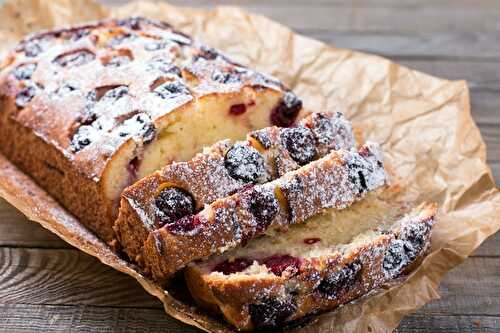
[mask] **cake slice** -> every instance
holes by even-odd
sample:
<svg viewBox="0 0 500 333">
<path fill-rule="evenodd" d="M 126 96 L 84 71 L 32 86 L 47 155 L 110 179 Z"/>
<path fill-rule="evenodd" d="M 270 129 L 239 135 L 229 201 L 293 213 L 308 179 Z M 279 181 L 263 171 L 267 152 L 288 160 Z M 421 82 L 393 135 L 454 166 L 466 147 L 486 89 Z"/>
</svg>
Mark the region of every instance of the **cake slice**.
<svg viewBox="0 0 500 333">
<path fill-rule="evenodd" d="M 190 292 L 200 306 L 218 313 L 222 313 L 226 320 L 239 330 L 272 329 L 294 323 L 306 316 L 335 308 L 362 296 L 386 283 L 408 272 L 424 257 L 430 246 L 431 231 L 436 213 L 436 205 L 425 203 L 413 208 L 404 203 L 397 202 L 390 196 L 379 194 L 371 194 L 364 200 L 343 211 L 331 211 L 323 215 L 312 218 L 308 223 L 291 227 L 288 232 L 274 237 L 265 236 L 250 243 L 243 248 L 228 252 L 204 262 L 193 262 L 185 269 L 185 275 Z"/>
<path fill-rule="evenodd" d="M 270 127 L 248 133 L 246 140 L 233 143 L 228 140 L 221 141 L 206 149 L 187 162 L 175 162 L 133 184 L 122 192 L 119 216 L 114 227 L 117 238 L 123 250 L 130 259 L 142 265 L 142 247 L 150 232 L 166 224 L 170 224 L 187 215 L 191 215 L 217 199 L 225 197 L 253 184 L 261 184 L 279 178 L 287 172 L 295 170 L 302 165 L 319 158 L 336 149 L 354 149 L 355 143 L 350 123 L 339 113 L 330 114 L 314 113 L 301 120 L 299 124 L 291 128 Z"/>
<path fill-rule="evenodd" d="M 367 144 L 355 152 L 341 149 L 330 153 L 321 159 L 312 162 L 273 181 L 248 187 L 230 196 L 215 201 L 196 214 L 184 217 L 151 232 L 144 245 L 142 269 L 162 285 L 166 284 L 171 276 L 192 261 L 206 258 L 213 254 L 222 253 L 230 249 L 244 245 L 253 238 L 266 232 L 273 232 L 277 230 L 286 230 L 290 224 L 300 223 L 328 208 L 343 209 L 365 196 L 368 192 L 384 185 L 386 181 L 386 175 L 376 144 Z"/>
<path fill-rule="evenodd" d="M 0 152 L 27 173 L 87 226 L 109 243 L 115 239 L 112 226 L 117 216 L 120 194 L 126 186 L 171 162 L 188 160 L 204 147 L 222 139 L 242 139 L 249 131 L 273 125 L 288 126 L 293 124 L 301 108 L 302 102 L 277 80 L 241 66 L 215 50 L 204 46 L 172 28 L 166 23 L 140 18 L 130 18 L 122 20 L 114 19 L 63 29 L 43 32 L 26 38 L 13 50 L 4 56 L 0 69 Z"/>
</svg>

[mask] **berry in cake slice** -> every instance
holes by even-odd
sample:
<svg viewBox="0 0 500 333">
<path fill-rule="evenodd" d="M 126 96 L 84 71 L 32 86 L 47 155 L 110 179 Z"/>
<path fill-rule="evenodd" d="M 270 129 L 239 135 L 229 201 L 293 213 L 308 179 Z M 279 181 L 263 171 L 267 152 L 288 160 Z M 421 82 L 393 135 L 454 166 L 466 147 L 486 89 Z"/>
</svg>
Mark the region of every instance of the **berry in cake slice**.
<svg viewBox="0 0 500 333">
<path fill-rule="evenodd" d="M 219 52 L 197 42 L 162 22 L 140 18 L 131 18 L 122 20 L 115 19 L 63 29 L 44 32 L 25 38 L 14 50 L 6 55 L 0 67 L 0 92 L 3 97 L 0 115 L 0 151 L 34 178 L 44 188 L 97 234 L 110 243 L 114 240 L 113 223 L 117 216 L 120 194 L 126 186 L 171 162 L 188 160 L 204 147 L 222 139 L 242 139 L 249 131 L 273 125 L 288 126 L 294 124 L 302 106 L 301 101 L 277 80 L 239 65 Z"/>
<path fill-rule="evenodd" d="M 246 187 L 232 195 L 215 201 L 196 214 L 184 217 L 150 232 L 143 249 L 142 269 L 162 285 L 167 284 L 170 277 L 191 261 L 207 258 L 211 255 L 224 252 L 233 248 L 243 246 L 252 239 L 260 235 L 287 229 L 289 225 L 303 222 L 329 208 L 341 210 L 364 197 L 369 192 L 386 184 L 386 175 L 377 146 L 373 144 L 366 144 L 357 152 L 342 149 L 334 151 L 319 159 L 311 162 L 296 170 L 288 172 L 281 177 L 267 183 Z"/>
<path fill-rule="evenodd" d="M 395 200 L 388 189 L 368 194 L 367 198 L 342 211 L 328 211 L 322 215 L 311 218 L 307 223 L 290 227 L 289 232 L 272 236 L 264 236 L 249 243 L 246 247 L 227 252 L 204 262 L 193 262 L 185 269 L 185 276 L 191 293 L 199 305 L 223 314 L 227 321 L 239 330 L 273 329 L 291 324 L 306 316 L 333 309 L 360 297 L 390 281 L 410 271 L 425 255 L 430 246 L 431 231 L 436 213 L 436 205 L 424 203 L 413 208 L 408 204 Z"/>
<path fill-rule="evenodd" d="M 354 149 L 355 143 L 350 123 L 341 114 L 313 113 L 301 120 L 297 126 L 286 128 L 273 126 L 248 133 L 245 141 L 232 142 L 227 139 L 205 149 L 189 161 L 172 163 L 125 189 L 122 195 L 119 215 L 114 227 L 118 241 L 129 258 L 141 264 L 142 247 L 150 232 L 165 225 L 173 224 L 178 220 L 199 211 L 206 205 L 255 184 L 262 184 L 280 177 L 289 171 L 296 170 L 304 164 L 322 157 L 333 149 Z"/>
</svg>

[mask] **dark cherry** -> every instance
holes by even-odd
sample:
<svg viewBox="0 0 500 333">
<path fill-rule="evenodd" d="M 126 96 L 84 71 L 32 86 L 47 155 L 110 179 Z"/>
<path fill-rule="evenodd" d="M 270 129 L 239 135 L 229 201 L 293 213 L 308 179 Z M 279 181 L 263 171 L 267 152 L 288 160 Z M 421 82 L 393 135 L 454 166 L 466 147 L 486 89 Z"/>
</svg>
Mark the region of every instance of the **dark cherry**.
<svg viewBox="0 0 500 333">
<path fill-rule="evenodd" d="M 143 113 L 138 113 L 127 119 L 123 121 L 123 125 L 118 133 L 121 137 L 125 137 L 131 135 L 137 136 L 142 138 L 144 144 L 147 144 L 153 141 L 156 135 L 156 129 L 151 119 L 147 114 Z M 130 128 L 134 129 L 132 134 Z"/>
<path fill-rule="evenodd" d="M 392 241 L 385 253 L 382 265 L 383 269 L 392 277 L 397 277 L 401 272 L 403 268 L 407 263 L 408 259 L 405 252 L 406 252 L 403 240 L 396 240 L 398 239 Z"/>
<path fill-rule="evenodd" d="M 230 149 L 226 154 L 225 159 L 225 166 L 231 177 L 245 182 L 256 183 L 259 177 L 263 176 L 265 173 L 264 158 L 256 149 L 251 146 L 237 144 Z"/>
<path fill-rule="evenodd" d="M 142 18 L 138 17 L 132 17 L 130 18 L 124 19 L 117 21 L 117 25 L 127 27 L 133 30 L 139 30 L 141 27 L 141 23 L 145 22 L 146 20 Z"/>
<path fill-rule="evenodd" d="M 360 261 L 357 260 L 351 263 L 350 263 L 336 272 L 325 277 L 320 283 L 318 287 L 318 290 L 329 299 L 336 299 L 340 294 L 349 290 L 354 284 L 360 275 L 362 265 Z"/>
<path fill-rule="evenodd" d="M 335 137 L 335 132 L 331 120 L 331 118 L 324 114 L 320 113 L 316 113 L 313 117 L 313 130 L 317 140 L 319 144 L 328 145 L 332 143 Z"/>
<path fill-rule="evenodd" d="M 137 177 L 138 169 L 139 169 L 141 160 L 138 157 L 134 157 L 129 163 L 127 166 L 127 170 L 128 170 L 130 176 L 130 180 L 133 181 L 138 178 Z"/>
<path fill-rule="evenodd" d="M 64 53 L 56 57 L 53 61 L 55 63 L 62 67 L 71 67 L 80 66 L 89 63 L 95 59 L 95 54 L 89 50 L 85 49 L 76 50 Z"/>
<path fill-rule="evenodd" d="M 155 70 L 159 71 L 164 74 L 170 74 L 181 77 L 181 69 L 171 62 L 163 58 L 158 58 L 151 60 L 148 64 L 148 68 L 151 70 Z"/>
<path fill-rule="evenodd" d="M 261 190 L 254 189 L 249 191 L 249 206 L 248 208 L 251 214 L 254 215 L 257 221 L 257 231 L 262 231 L 266 230 L 273 219 L 279 212 L 279 204 L 272 190 Z"/>
<path fill-rule="evenodd" d="M 172 31 L 168 36 L 170 40 L 180 45 L 189 45 L 191 44 L 191 40 L 190 37 L 178 31 Z"/>
<path fill-rule="evenodd" d="M 77 152 L 84 148 L 92 143 L 92 139 L 95 135 L 96 129 L 91 126 L 87 125 L 83 125 L 82 127 L 81 125 L 73 136 L 71 144 L 74 152 Z"/>
<path fill-rule="evenodd" d="M 167 45 L 167 43 L 163 41 L 161 42 L 155 42 L 157 41 L 148 43 L 144 46 L 145 50 L 150 51 L 155 51 L 165 49 Z"/>
<path fill-rule="evenodd" d="M 90 27 L 82 27 L 78 28 L 75 28 L 65 31 L 65 37 L 73 41 L 76 41 L 84 37 L 89 35 L 91 31 Z"/>
<path fill-rule="evenodd" d="M 273 109 L 270 116 L 272 125 L 273 124 L 280 127 L 288 127 L 292 125 L 295 121 L 302 107 L 302 101 L 295 96 L 292 92 L 286 92 L 283 97 L 279 104 Z"/>
<path fill-rule="evenodd" d="M 37 86 L 30 84 L 17 93 L 15 99 L 16 108 L 21 109 L 25 107 L 26 107 L 36 94 L 38 89 Z"/>
<path fill-rule="evenodd" d="M 220 272 L 224 274 L 225 275 L 227 275 L 243 271 L 244 270 L 248 267 L 252 265 L 253 261 L 253 260 L 246 258 L 236 258 L 238 259 L 231 260 L 227 260 L 220 263 L 215 266 L 212 271 Z"/>
<path fill-rule="evenodd" d="M 425 245 L 425 238 L 429 231 L 429 226 L 426 224 L 420 224 L 416 225 L 411 225 L 403 230 L 401 237 L 403 239 L 405 252 L 410 261 L 413 261 L 423 249 Z"/>
<path fill-rule="evenodd" d="M 77 90 L 77 88 L 76 86 L 69 83 L 66 83 L 59 87 L 55 92 L 58 95 L 63 96 Z"/>
<path fill-rule="evenodd" d="M 249 305 L 249 311 L 252 322 L 257 330 L 273 329 L 281 326 L 286 320 L 290 316 L 297 310 L 297 306 L 294 300 L 290 298 L 280 299 L 267 297 L 260 300 L 258 303 Z"/>
<path fill-rule="evenodd" d="M 231 106 L 229 111 L 229 115 L 230 114 L 234 116 L 237 116 L 245 113 L 247 108 L 245 104 L 241 103 L 242 104 L 236 104 Z"/>
<path fill-rule="evenodd" d="M 94 104 L 102 99 L 109 101 L 112 100 L 116 100 L 128 94 L 128 86 L 122 85 L 107 85 L 105 86 L 101 86 L 96 88 L 88 93 L 86 97 L 88 106 L 93 106 Z"/>
<path fill-rule="evenodd" d="M 125 65 L 131 62 L 132 59 L 129 57 L 124 55 L 122 56 L 116 56 L 110 59 L 105 65 L 105 66 L 112 67 L 119 67 L 123 65 Z"/>
<path fill-rule="evenodd" d="M 156 136 L 156 129 L 153 123 L 151 122 L 144 122 L 143 125 L 140 130 L 140 134 L 143 139 L 143 144 L 147 144 L 152 142 Z M 140 114 L 137 119 L 138 122 L 140 122 Z"/>
<path fill-rule="evenodd" d="M 118 86 L 108 90 L 99 98 L 99 96 L 96 96 L 98 101 L 115 101 L 119 99 L 128 94 L 129 88 L 128 90 L 128 86 Z M 99 95 L 99 92 L 96 94 Z"/>
<path fill-rule="evenodd" d="M 138 37 L 134 34 L 130 33 L 122 33 L 110 39 L 107 44 L 112 47 L 121 45 L 123 43 L 126 41 L 132 40 Z"/>
<path fill-rule="evenodd" d="M 241 81 L 239 76 L 234 73 L 227 72 L 223 72 L 219 70 L 215 70 L 212 74 L 211 77 L 213 81 L 225 84 L 234 83 L 240 82 Z"/>
<path fill-rule="evenodd" d="M 168 224 L 165 225 L 165 226 L 169 232 L 173 234 L 180 235 L 186 234 L 196 229 L 201 225 L 201 221 L 197 215 L 191 215 L 189 216 L 185 216 L 179 219 L 172 223 Z"/>
<path fill-rule="evenodd" d="M 293 275 L 298 274 L 301 263 L 301 261 L 299 258 L 288 255 L 275 255 L 268 257 L 258 261 L 263 264 L 274 274 L 280 277 L 284 271 L 288 269 Z"/>
<path fill-rule="evenodd" d="M 321 241 L 321 238 L 315 237 L 311 237 L 313 238 L 307 238 L 303 240 L 304 243 L 308 245 L 312 245 L 316 243 Z"/>
<path fill-rule="evenodd" d="M 298 163 L 302 165 L 306 164 L 310 162 L 316 157 L 317 153 L 317 148 L 315 142 L 314 136 L 311 130 L 305 127 L 300 126 L 298 127 L 290 128 L 283 130 L 282 135 L 282 140 L 285 147 L 288 151 L 293 159 Z"/>
<path fill-rule="evenodd" d="M 182 95 L 190 95 L 190 92 L 188 88 L 182 83 L 178 81 L 170 81 L 162 84 L 155 88 L 153 91 L 155 94 L 163 99 L 167 99 L 176 97 Z"/>
<path fill-rule="evenodd" d="M 31 79 L 33 73 L 36 69 L 38 64 L 34 63 L 28 63 L 26 64 L 22 64 L 16 67 L 12 72 L 13 76 L 18 80 L 27 80 Z"/>
<path fill-rule="evenodd" d="M 357 186 L 359 190 L 358 193 L 362 193 L 368 190 L 366 179 L 366 177 L 370 171 L 371 173 L 370 167 L 361 157 L 357 156 L 353 156 L 353 158 L 347 161 L 347 165 L 349 169 L 349 178 L 351 182 Z"/>
<path fill-rule="evenodd" d="M 219 54 L 215 49 L 204 46 L 202 46 L 198 55 L 197 54 L 197 58 L 201 58 L 200 57 L 208 60 L 212 60 L 216 59 L 219 55 Z"/>
<path fill-rule="evenodd" d="M 158 210 L 159 221 L 161 225 L 178 223 L 176 221 L 186 216 L 194 213 L 195 209 L 195 202 L 192 196 L 184 190 L 176 187 L 167 187 L 159 193 L 155 200 L 155 204 Z M 182 222 L 178 222 L 182 225 L 185 224 L 187 225 L 189 221 Z"/>
<path fill-rule="evenodd" d="M 39 55 L 43 50 L 40 44 L 37 40 L 33 40 L 25 43 L 24 48 L 24 52 L 27 57 L 35 57 Z"/>
</svg>

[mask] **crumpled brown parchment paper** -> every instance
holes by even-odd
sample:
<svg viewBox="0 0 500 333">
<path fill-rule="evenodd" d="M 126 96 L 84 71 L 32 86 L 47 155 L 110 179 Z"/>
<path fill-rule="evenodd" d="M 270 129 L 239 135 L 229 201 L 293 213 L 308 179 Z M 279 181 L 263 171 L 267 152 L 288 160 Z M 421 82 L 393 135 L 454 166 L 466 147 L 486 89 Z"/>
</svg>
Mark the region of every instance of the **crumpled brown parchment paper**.
<svg viewBox="0 0 500 333">
<path fill-rule="evenodd" d="M 342 110 L 357 127 L 362 127 L 367 139 L 380 142 L 385 150 L 385 157 L 409 189 L 406 195 L 416 200 L 432 200 L 440 203 L 440 211 L 433 237 L 432 251 L 420 267 L 401 284 L 393 285 L 332 312 L 320 315 L 301 332 L 381 332 L 392 331 L 403 317 L 438 296 L 438 285 L 444 274 L 461 262 L 489 236 L 500 228 L 500 196 L 486 161 L 485 145 L 470 113 L 469 92 L 465 82 L 443 80 L 405 68 L 380 57 L 336 48 L 293 33 L 289 29 L 263 17 L 247 13 L 237 8 L 223 7 L 208 11 L 174 7 L 163 3 L 137 2 L 118 8 L 107 8 L 88 0 L 19 0 L 6 2 L 0 10 L 0 51 L 4 52 L 26 33 L 91 20 L 139 15 L 163 20 L 217 48 L 221 49 L 241 63 L 278 77 L 295 90 L 310 110 Z M 229 328 L 184 301 L 175 292 L 163 290 L 142 276 L 112 252 L 23 173 L 0 155 L 0 195 L 30 218 L 56 234 L 69 243 L 112 267 L 133 277 L 149 292 L 161 300 L 167 313 L 184 322 L 211 332 L 230 332 Z"/>
</svg>

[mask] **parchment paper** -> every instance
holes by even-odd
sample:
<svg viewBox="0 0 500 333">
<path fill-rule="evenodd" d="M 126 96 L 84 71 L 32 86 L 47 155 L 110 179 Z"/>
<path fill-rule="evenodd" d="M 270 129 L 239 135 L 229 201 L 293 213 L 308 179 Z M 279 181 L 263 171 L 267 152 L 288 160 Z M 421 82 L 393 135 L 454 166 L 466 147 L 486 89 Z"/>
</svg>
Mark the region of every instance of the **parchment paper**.
<svg viewBox="0 0 500 333">
<path fill-rule="evenodd" d="M 386 159 L 410 190 L 405 194 L 413 199 L 437 201 L 441 206 L 433 238 L 432 251 L 420 267 L 400 285 L 390 286 L 370 297 L 365 297 L 334 312 L 323 314 L 302 330 L 308 332 L 392 331 L 403 317 L 438 296 L 437 287 L 445 273 L 461 262 L 489 236 L 500 228 L 500 196 L 486 161 L 485 145 L 470 113 L 469 92 L 465 82 L 443 80 L 408 69 L 376 56 L 335 48 L 293 33 L 289 29 L 263 17 L 247 13 L 237 8 L 223 7 L 208 11 L 180 8 L 158 3 L 138 2 L 118 8 L 106 8 L 89 0 L 20 0 L 7 2 L 0 10 L 0 51 L 5 51 L 26 33 L 88 20 L 139 15 L 165 20 L 181 30 L 197 37 L 212 46 L 222 50 L 242 63 L 277 77 L 293 88 L 304 101 L 307 108 L 314 110 L 341 110 L 363 131 L 368 139 L 382 143 Z M 172 292 L 163 290 L 143 277 L 111 251 L 24 174 L 0 155 L 0 195 L 20 210 L 30 219 L 37 222 L 74 246 L 138 280 L 144 288 L 163 302 L 166 312 L 179 320 L 211 332 L 229 332 L 229 328 L 189 304 L 174 297 Z"/>
</svg>

